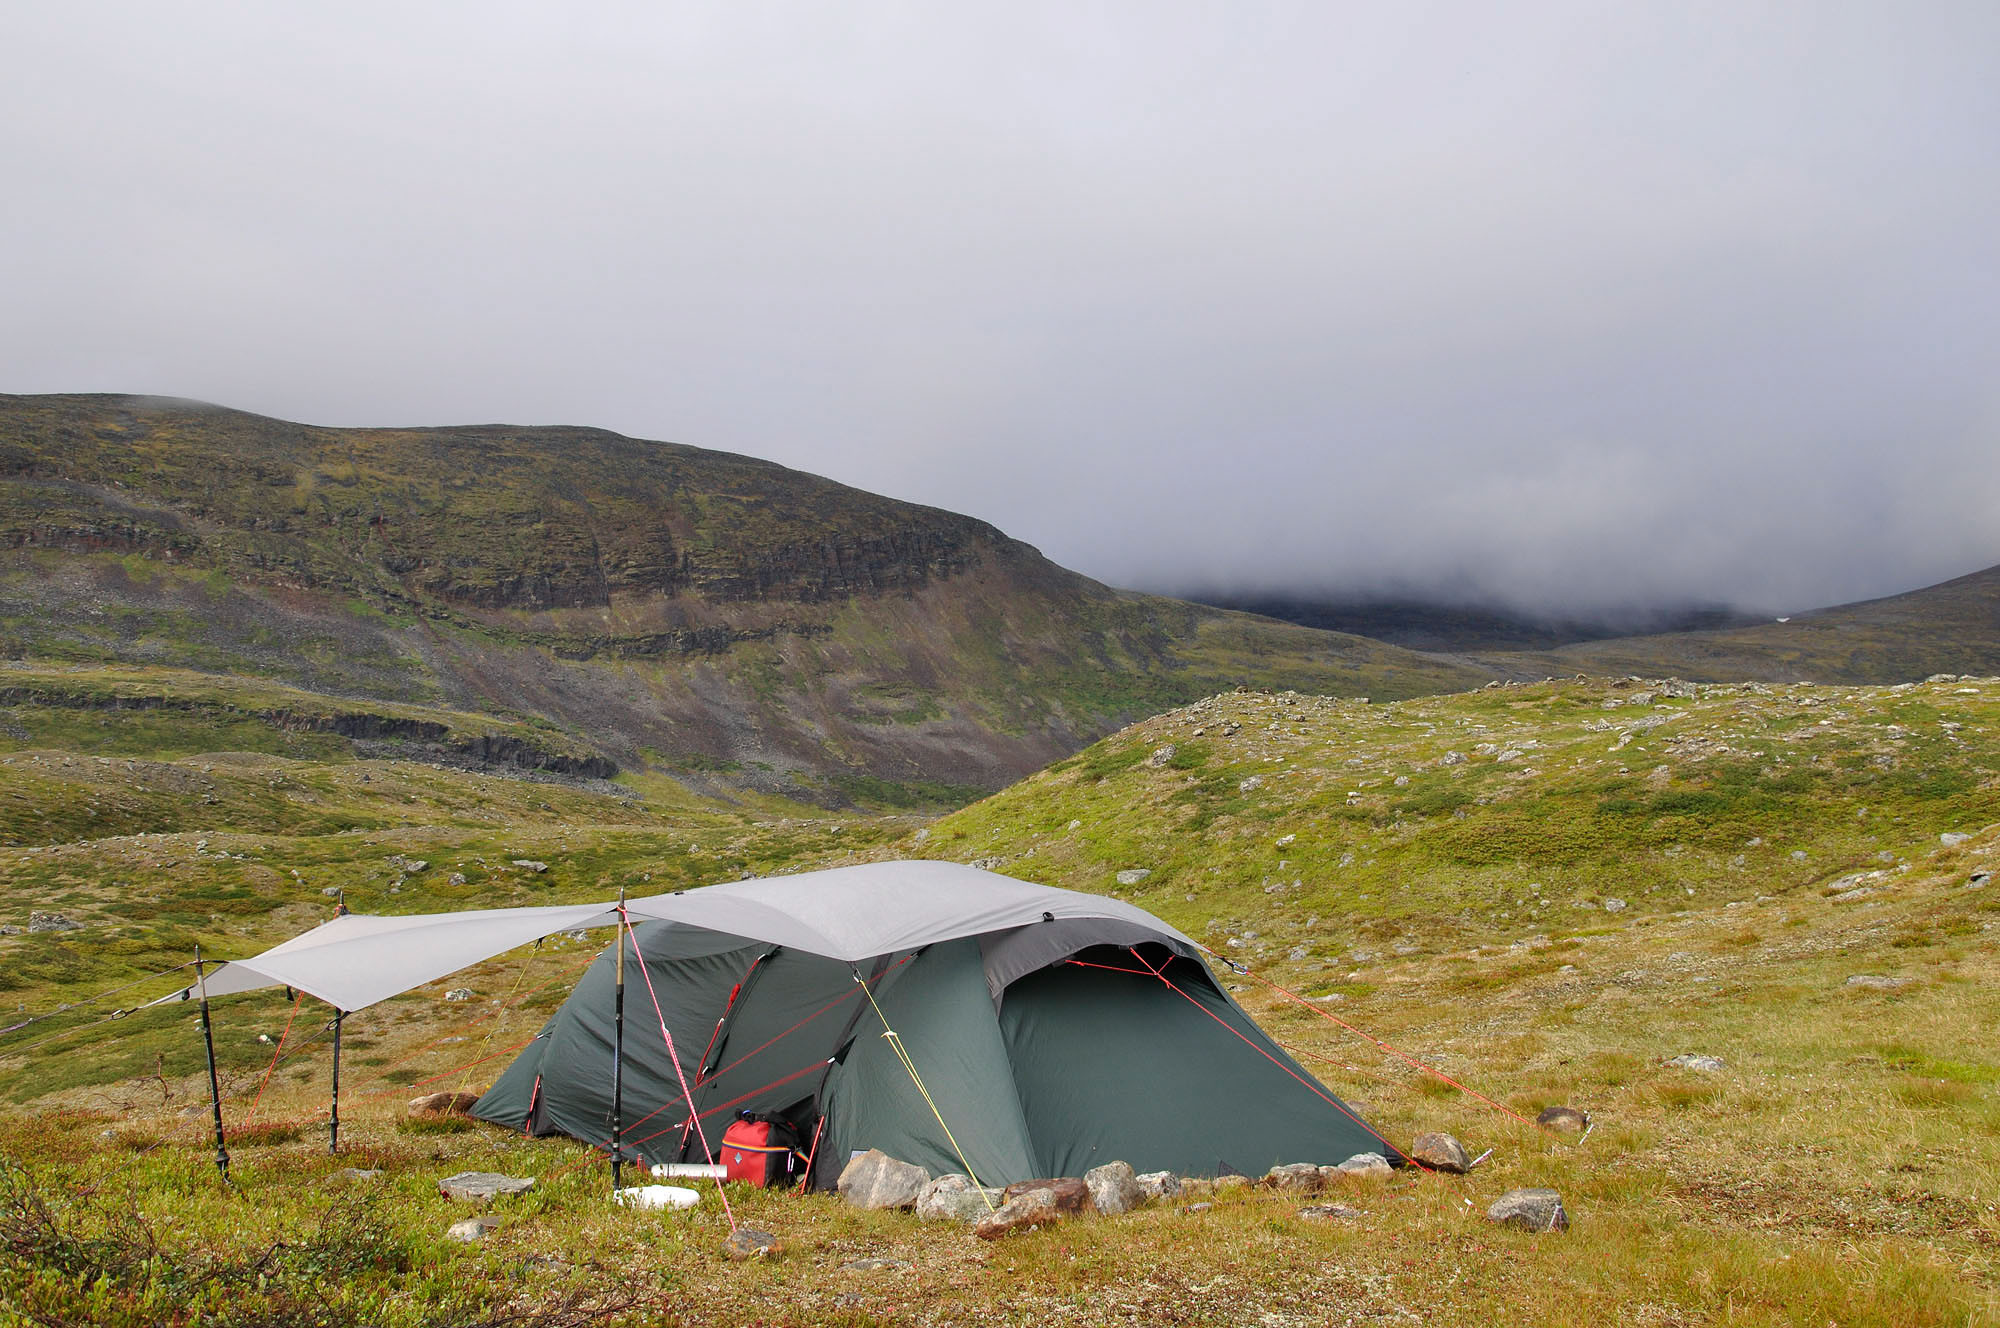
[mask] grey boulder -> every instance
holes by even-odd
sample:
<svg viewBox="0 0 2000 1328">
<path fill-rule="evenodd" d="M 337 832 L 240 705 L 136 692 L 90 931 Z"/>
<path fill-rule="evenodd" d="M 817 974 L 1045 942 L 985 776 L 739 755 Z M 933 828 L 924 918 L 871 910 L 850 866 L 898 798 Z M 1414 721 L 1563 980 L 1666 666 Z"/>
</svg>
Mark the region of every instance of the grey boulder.
<svg viewBox="0 0 2000 1328">
<path fill-rule="evenodd" d="M 510 1177 L 499 1173 L 477 1172 L 463 1172 L 439 1181 L 439 1191 L 446 1198 L 462 1201 L 488 1201 L 498 1196 L 521 1193 L 533 1188 L 536 1182 L 533 1178 Z"/>
<path fill-rule="evenodd" d="M 1470 1157 L 1464 1147 L 1454 1136 L 1439 1132 L 1427 1132 L 1416 1136 L 1409 1153 L 1410 1157 L 1433 1170 L 1453 1174 L 1463 1174 L 1470 1170 Z"/>
<path fill-rule="evenodd" d="M 1084 1179 L 1094 1206 L 1099 1213 L 1107 1215 L 1122 1214 L 1145 1202 L 1146 1196 L 1130 1165 L 1122 1161 L 1114 1161 L 1086 1171 Z"/>
<path fill-rule="evenodd" d="M 1182 1194 L 1183 1186 L 1181 1178 L 1170 1170 L 1136 1175 L 1135 1180 L 1146 1200 L 1150 1202 L 1177 1198 Z"/>
<path fill-rule="evenodd" d="M 1589 1129 L 1590 1116 L 1580 1109 L 1564 1105 L 1553 1105 L 1543 1109 L 1534 1120 L 1536 1124 L 1545 1128 L 1558 1131 L 1579 1132 Z"/>
<path fill-rule="evenodd" d="M 731 1261 L 740 1261 L 772 1257 L 781 1251 L 780 1241 L 773 1233 L 745 1227 L 732 1232 L 724 1244 L 724 1252 Z"/>
<path fill-rule="evenodd" d="M 1279 1190 L 1308 1192 L 1316 1190 L 1324 1183 L 1320 1166 L 1310 1163 L 1293 1163 L 1273 1166 L 1264 1178 L 1266 1184 Z"/>
<path fill-rule="evenodd" d="M 1058 1208 L 1056 1192 L 1049 1188 L 1035 1188 L 1019 1193 L 1005 1202 L 998 1211 L 979 1223 L 974 1229 L 974 1234 L 981 1239 L 994 1240 L 1016 1231 L 1030 1230 L 1062 1220 L 1065 1214 Z"/>
<path fill-rule="evenodd" d="M 1511 1189 L 1494 1202 L 1487 1211 L 1487 1220 L 1540 1234 L 1567 1230 L 1570 1223 L 1558 1192 L 1554 1189 L 1537 1187 Z"/>
<path fill-rule="evenodd" d="M 838 1179 L 837 1190 L 848 1203 L 867 1209 L 902 1209 L 913 1208 L 921 1191 L 931 1178 L 924 1168 L 895 1159 L 877 1149 L 870 1149 L 848 1163 Z"/>
<path fill-rule="evenodd" d="M 969 1176 L 962 1174 L 948 1174 L 923 1185 L 915 1201 L 915 1214 L 919 1219 L 976 1222 L 984 1219 L 1003 1203 L 1002 1190 L 978 1187 Z"/>
<path fill-rule="evenodd" d="M 1331 1170 L 1335 1175 L 1327 1178 L 1368 1179 L 1388 1179 L 1392 1173 L 1392 1168 L 1384 1155 L 1372 1152 L 1353 1155 Z"/>
</svg>

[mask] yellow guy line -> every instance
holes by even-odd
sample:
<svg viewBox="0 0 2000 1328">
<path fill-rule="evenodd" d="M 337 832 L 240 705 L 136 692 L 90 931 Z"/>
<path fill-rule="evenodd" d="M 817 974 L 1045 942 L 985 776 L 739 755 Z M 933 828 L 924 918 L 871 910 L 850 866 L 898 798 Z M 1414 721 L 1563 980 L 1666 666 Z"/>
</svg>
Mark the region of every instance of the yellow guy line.
<svg viewBox="0 0 2000 1328">
<path fill-rule="evenodd" d="M 887 1040 L 940 1125 L 957 1156 L 991 1214 L 997 1211 L 986 1189 L 980 1181 L 920 1076 L 900 1037 L 890 1025 L 867 982 L 857 973 L 853 976 L 860 984 L 884 1027 L 883 1037 Z"/>
</svg>

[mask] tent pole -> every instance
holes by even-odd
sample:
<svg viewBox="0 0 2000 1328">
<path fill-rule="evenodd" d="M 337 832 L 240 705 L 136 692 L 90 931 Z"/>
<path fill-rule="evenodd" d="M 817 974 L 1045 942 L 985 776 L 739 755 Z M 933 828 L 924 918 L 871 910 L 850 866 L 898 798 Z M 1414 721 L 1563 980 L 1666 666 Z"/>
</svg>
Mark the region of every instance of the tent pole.
<svg viewBox="0 0 2000 1328">
<path fill-rule="evenodd" d="M 211 1089 L 211 1098 L 216 1149 L 215 1161 L 223 1183 L 228 1184 L 229 1157 L 226 1150 L 216 1055 L 213 1040 L 211 1011 L 205 988 L 204 965 L 198 944 L 195 948 L 195 965 L 200 1004 L 200 1019 L 205 1045 L 208 1075 Z"/>
<path fill-rule="evenodd" d="M 342 1032 L 346 1012 L 336 1008 L 336 1014 L 333 1027 L 332 1078 L 329 1144 L 329 1154 L 337 1153 L 339 1137 L 339 1096 Z"/>
<path fill-rule="evenodd" d="M 622 1055 L 624 1034 L 625 958 L 625 929 L 627 925 L 625 909 L 625 892 L 621 885 L 618 914 L 619 918 L 616 945 L 614 992 L 614 1044 L 611 1158 L 611 1179 L 614 1192 L 620 1187 L 622 1160 Z"/>
</svg>

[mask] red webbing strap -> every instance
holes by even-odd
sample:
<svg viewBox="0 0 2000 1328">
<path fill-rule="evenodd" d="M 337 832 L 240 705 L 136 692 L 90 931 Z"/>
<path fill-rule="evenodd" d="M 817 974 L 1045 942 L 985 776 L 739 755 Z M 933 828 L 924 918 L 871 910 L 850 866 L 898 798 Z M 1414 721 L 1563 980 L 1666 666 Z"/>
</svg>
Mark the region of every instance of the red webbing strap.
<svg viewBox="0 0 2000 1328">
<path fill-rule="evenodd" d="M 692 1084 L 696 1089 L 713 1080 L 718 1072 L 710 1063 L 710 1054 L 717 1054 L 728 1044 L 723 1031 L 729 1027 L 731 1014 L 738 999 L 766 959 L 778 952 L 774 947 L 757 955 L 746 969 L 742 978 L 733 986 L 697 1064 L 697 1072 Z M 679 1148 L 684 1153 L 688 1141 L 684 1130 Z M 693 1118 L 693 1104 L 690 1099 L 690 1124 Z"/>
<path fill-rule="evenodd" d="M 379 1095 L 380 1093 L 422 1086 L 432 1083 L 489 1061 L 509 1056 L 531 1044 L 536 1038 L 531 1037 L 521 1042 L 457 1066 L 452 1067 L 430 1077 L 413 1081 L 407 1085 L 392 1085 L 387 1088 L 372 1091 L 368 1096 Z"/>
<path fill-rule="evenodd" d="M 1368 1072 L 1339 1060 L 1315 1051 L 1288 1043 L 1278 1042 L 1280 1047 L 1293 1055 L 1307 1057 L 1378 1084 L 1399 1089 L 1406 1087 L 1404 1083 Z"/>
<path fill-rule="evenodd" d="M 812 1142 L 805 1158 L 804 1172 L 794 1193 L 803 1193 L 810 1182 L 814 1162 L 821 1137 L 824 1131 L 826 1117 L 822 1114 L 817 1121 Z"/>
<path fill-rule="evenodd" d="M 619 910 L 620 922 L 626 936 L 630 937 L 636 958 L 656 1014 L 670 1060 L 674 1066 L 683 1096 L 692 1105 L 691 1093 L 646 964 L 628 915 L 622 905 Z M 737 1224 L 723 1184 L 718 1180 L 717 1189 L 732 1235 L 737 1231 Z M 703 1130 L 697 1124 L 696 1132 L 702 1143 L 706 1162 L 712 1166 L 716 1160 Z"/>
<path fill-rule="evenodd" d="M 712 1082 L 819 1017 L 842 1002 L 853 998 L 855 991 L 851 989 L 812 1012 L 743 1055 L 713 1071 L 704 1082 Z M 685 1099 L 677 1096 L 665 1102 L 634 1122 L 629 1128 L 634 1128 Z"/>
<path fill-rule="evenodd" d="M 1231 967 L 1336 1025 L 1495 1109 L 1523 1123 L 1541 1129 L 1546 1129 L 1518 1112 L 1454 1079 L 1433 1067 L 1340 1019 L 1296 993 L 1251 971 L 1247 966 L 1239 967 L 1232 963 Z"/>
<path fill-rule="evenodd" d="M 445 1033 L 379 1068 L 376 1077 L 380 1077 L 454 1038 L 459 1037 L 486 1020 L 503 1014 L 550 986 L 575 973 L 580 973 L 596 961 L 594 956 L 578 969 L 559 972 L 540 984 L 458 1026 L 458 1031 Z M 380 1089 L 370 1090 L 366 1095 L 392 1092 L 405 1085 L 392 1084 Z"/>
<path fill-rule="evenodd" d="M 822 1067 L 817 1061 L 699 1113 L 702 1118 L 719 1114 L 772 1089 L 793 1081 L 818 1070 Z M 666 1127 L 652 1134 L 628 1141 L 635 1144 L 647 1142 L 677 1129 L 685 1129 L 685 1123 L 677 1123 Z"/>
<path fill-rule="evenodd" d="M 305 993 L 298 991 L 272 1057 L 261 1079 L 250 1107 L 239 1129 L 247 1127 L 253 1122 L 265 1088 L 277 1066 Z"/>
<path fill-rule="evenodd" d="M 1340 1112 L 1393 1153 L 1404 1156 L 1367 1122 L 1323 1088 L 1283 1063 L 1246 1035 L 1173 983 L 1162 969 L 1156 969 L 1135 949 L 1127 947 L 1134 958 L 1165 985 L 1185 999 L 1304 1087 Z"/>
</svg>

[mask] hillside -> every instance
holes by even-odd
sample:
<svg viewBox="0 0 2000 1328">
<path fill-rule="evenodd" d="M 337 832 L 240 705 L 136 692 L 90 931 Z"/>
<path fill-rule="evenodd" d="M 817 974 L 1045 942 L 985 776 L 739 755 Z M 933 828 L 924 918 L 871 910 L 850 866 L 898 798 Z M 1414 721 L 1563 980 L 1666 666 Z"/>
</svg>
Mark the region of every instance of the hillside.
<svg viewBox="0 0 2000 1328">
<path fill-rule="evenodd" d="M 2000 674 L 2000 566 L 1903 594 L 1799 614 L 1783 622 L 1585 642 L 1541 652 L 1474 652 L 1464 658 L 1512 679 L 1527 680 L 1585 672 L 1606 675 L 1669 675 L 1708 681 L 1758 680 L 1775 682 L 1892 683 L 1915 681 L 1938 673 Z"/>
<path fill-rule="evenodd" d="M 553 726 L 623 768 L 668 771 L 698 789 L 751 788 L 826 801 L 950 802 L 1004 784 L 1136 717 L 1239 682 L 1386 698 L 1473 686 L 1491 674 L 1373 642 L 1111 589 L 1064 570 L 979 520 L 879 497 L 754 459 L 574 428 L 321 429 L 190 403 L 107 396 L 0 397 L 0 655 L 27 660 L 131 664 L 257 677 L 324 694 L 443 706 Z"/>
<path fill-rule="evenodd" d="M 329 1322 L 763 1322 L 1300 1324 L 1354 1322 L 1954 1325 L 1994 1322 L 2000 1262 L 2000 1053 L 1989 996 L 2000 974 L 2000 678 L 1876 688 L 1591 681 L 1509 686 L 1374 706 L 1287 693 L 1227 692 L 1139 723 L 993 797 L 939 820 L 827 818 L 663 803 L 668 783 L 588 791 L 343 749 L 239 757 L 211 827 L 0 849 L 0 915 L 60 907 L 86 930 L 0 936 L 9 1002 L 39 1013 L 180 957 L 192 942 L 237 955 L 323 919 L 337 888 L 367 912 L 572 899 L 864 859 L 931 854 L 1134 900 L 1248 969 L 1223 975 L 1255 1017 L 1393 1139 L 1447 1129 L 1488 1158 L 1469 1176 L 1413 1175 L 1343 1189 L 1352 1218 L 1311 1220 L 1295 1196 L 1254 1188 L 982 1244 L 951 1225 L 844 1208 L 834 1197 L 737 1193 L 738 1219 L 780 1234 L 784 1257 L 746 1268 L 720 1259 L 723 1217 L 710 1201 L 686 1214 L 623 1214 L 604 1203 L 602 1171 L 574 1144 L 403 1113 L 412 1092 L 485 1083 L 589 960 L 593 946 L 555 937 L 350 1020 L 342 1158 L 324 1154 L 327 1035 L 306 1015 L 274 1061 L 291 1003 L 277 990 L 219 1002 L 237 1195 L 212 1181 L 198 1034 L 183 1008 L 90 1025 L 103 1005 L 61 1013 L 0 1043 L 0 1094 L 39 1113 L 1 1118 L 6 1230 L 97 1242 L 92 1322 L 152 1323 L 183 1294 L 159 1267 L 210 1269 L 215 1306 L 249 1323 L 312 1305 Z M 23 809 L 114 798 L 182 773 L 220 779 L 219 757 L 116 760 L 24 745 L 0 755 L 0 783 Z M 538 1177 L 534 1195 L 493 1209 L 501 1227 L 471 1246 L 438 1234 L 465 1213 L 436 1196 L 438 1178 L 470 1168 Z M 57 1239 L 0 1268 L 0 1296 L 55 1317 L 84 1310 Z M 1496 1194 L 1521 1184 L 1557 1187 L 1575 1225 L 1561 1238 L 1494 1229 L 1479 1216 Z M 1546 1135 L 1411 1065 L 1405 1052 L 1522 1115 L 1564 1102 L 1594 1120 L 1585 1137 Z M 130 712 L 134 724 L 210 724 L 189 712 Z M 326 1267 L 341 1270 L 336 1300 L 319 1304 Z M 1308 995 L 1308 1009 L 1264 986 L 1267 977 Z"/>
</svg>

